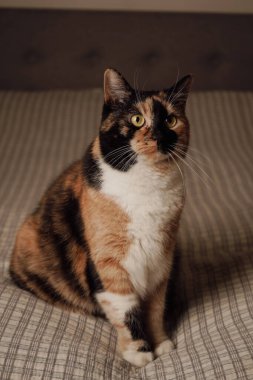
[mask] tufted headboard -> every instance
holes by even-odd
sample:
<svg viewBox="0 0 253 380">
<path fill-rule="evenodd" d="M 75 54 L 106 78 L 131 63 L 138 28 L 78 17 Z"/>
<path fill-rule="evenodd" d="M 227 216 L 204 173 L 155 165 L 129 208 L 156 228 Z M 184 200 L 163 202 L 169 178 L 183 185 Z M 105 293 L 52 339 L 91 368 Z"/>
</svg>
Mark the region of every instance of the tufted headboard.
<svg viewBox="0 0 253 380">
<path fill-rule="evenodd" d="M 103 70 L 109 66 L 117 68 L 133 83 L 135 79 L 141 88 L 158 88 L 174 81 L 178 76 L 191 72 L 195 75 L 195 89 L 213 90 L 211 89 L 242 90 L 253 89 L 253 51 L 252 47 L 253 33 L 253 15 L 198 14 L 168 13 L 74 11 L 1 9 L 0 14 L 0 89 L 45 89 L 68 88 L 77 89 L 102 85 Z"/>
</svg>

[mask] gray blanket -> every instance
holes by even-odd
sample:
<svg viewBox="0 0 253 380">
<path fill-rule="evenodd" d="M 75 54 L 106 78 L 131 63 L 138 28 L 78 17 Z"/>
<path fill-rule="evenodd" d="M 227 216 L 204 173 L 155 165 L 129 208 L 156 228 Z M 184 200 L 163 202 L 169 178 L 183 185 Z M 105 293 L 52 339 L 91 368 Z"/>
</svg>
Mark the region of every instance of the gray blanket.
<svg viewBox="0 0 253 380">
<path fill-rule="evenodd" d="M 16 230 L 27 213 L 31 211 L 50 182 L 73 159 L 80 157 L 98 130 L 102 101 L 102 92 L 98 89 L 78 92 L 64 91 L 31 93 L 21 92 L 0 92 L 0 299 L 0 378 L 5 380 L 22 379 L 137 379 L 178 379 L 182 380 L 203 379 L 253 379 L 253 301 L 252 297 L 253 279 L 252 257 L 253 249 L 253 190 L 252 181 L 253 143 L 253 93 L 225 92 L 194 93 L 189 97 L 188 112 L 192 129 L 191 147 L 185 168 L 187 195 L 177 243 L 177 261 L 169 294 L 167 317 L 168 326 L 177 347 L 171 354 L 164 355 L 139 370 L 121 359 L 115 351 L 116 333 L 108 322 L 88 316 L 67 312 L 47 304 L 15 286 L 10 279 L 8 273 L 9 258 L 13 247 Z"/>
</svg>

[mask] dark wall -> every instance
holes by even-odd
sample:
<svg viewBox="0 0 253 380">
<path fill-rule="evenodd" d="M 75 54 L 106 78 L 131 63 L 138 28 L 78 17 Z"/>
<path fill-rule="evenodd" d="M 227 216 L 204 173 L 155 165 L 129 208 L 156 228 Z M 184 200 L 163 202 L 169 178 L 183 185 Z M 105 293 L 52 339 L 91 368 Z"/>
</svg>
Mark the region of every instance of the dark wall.
<svg viewBox="0 0 253 380">
<path fill-rule="evenodd" d="M 253 89 L 253 51 L 252 47 L 253 35 L 253 15 L 247 15 L 146 13 L 61 11 L 15 10 L 1 9 L 0 14 L 0 89 L 25 89 L 72 88 L 76 89 L 102 85 L 103 70 L 108 66 L 112 66 L 122 71 L 132 84 L 137 76 L 140 87 L 155 88 L 166 86 L 176 79 L 178 70 L 180 75 L 192 72 L 195 76 L 195 89 L 233 89 L 242 90 Z"/>
</svg>

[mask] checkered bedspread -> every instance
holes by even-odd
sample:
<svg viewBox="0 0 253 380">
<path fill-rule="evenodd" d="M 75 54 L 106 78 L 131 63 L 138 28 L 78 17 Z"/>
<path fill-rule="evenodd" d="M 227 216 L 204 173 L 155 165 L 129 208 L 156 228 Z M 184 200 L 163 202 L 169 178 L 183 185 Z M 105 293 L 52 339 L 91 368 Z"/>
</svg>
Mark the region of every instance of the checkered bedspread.
<svg viewBox="0 0 253 380">
<path fill-rule="evenodd" d="M 111 325 L 103 320 L 67 312 L 47 304 L 15 286 L 11 281 L 8 274 L 9 259 L 13 247 L 16 230 L 27 213 L 33 209 L 41 195 L 52 179 L 71 161 L 81 156 L 88 144 L 96 134 L 99 123 L 102 101 L 101 89 L 83 91 L 21 92 L 0 92 L 0 99 L 0 376 L 1 380 L 38 379 L 116 379 L 184 380 L 201 379 L 253 379 L 253 299 L 252 295 L 253 281 L 253 195 L 252 167 L 253 157 L 253 93 L 219 92 L 193 93 L 189 99 L 188 112 L 192 130 L 191 147 L 185 168 L 187 196 L 177 243 L 177 253 L 180 260 L 174 278 L 168 310 L 168 322 L 177 348 L 171 353 L 160 357 L 143 368 L 137 369 L 121 359 L 115 351 L 116 334 Z"/>
</svg>

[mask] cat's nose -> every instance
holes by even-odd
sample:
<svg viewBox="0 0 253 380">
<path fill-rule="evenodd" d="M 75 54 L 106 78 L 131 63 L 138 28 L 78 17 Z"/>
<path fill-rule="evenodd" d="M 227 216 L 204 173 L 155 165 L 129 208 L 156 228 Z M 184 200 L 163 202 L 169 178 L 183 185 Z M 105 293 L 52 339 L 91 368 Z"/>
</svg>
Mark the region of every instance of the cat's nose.
<svg viewBox="0 0 253 380">
<path fill-rule="evenodd" d="M 160 138 L 161 138 L 161 133 L 157 130 L 152 129 L 152 139 L 156 141 L 157 140 Z"/>
</svg>

